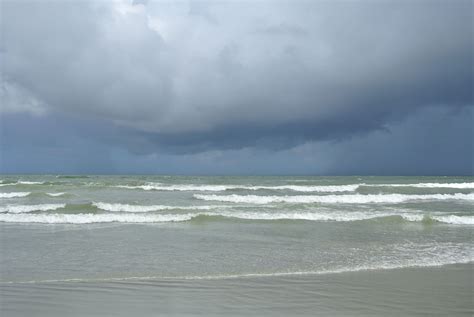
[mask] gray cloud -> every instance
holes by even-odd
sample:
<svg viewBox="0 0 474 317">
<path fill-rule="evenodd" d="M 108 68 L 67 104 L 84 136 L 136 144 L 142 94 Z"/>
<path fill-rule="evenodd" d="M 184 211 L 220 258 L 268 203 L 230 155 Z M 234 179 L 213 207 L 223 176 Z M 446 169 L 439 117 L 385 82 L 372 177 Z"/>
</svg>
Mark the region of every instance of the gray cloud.
<svg viewBox="0 0 474 317">
<path fill-rule="evenodd" d="M 280 151 L 313 141 L 338 140 L 386 129 L 391 124 L 414 115 L 422 108 L 440 106 L 450 109 L 472 107 L 473 66 L 472 1 L 388 1 L 328 2 L 324 1 L 200 2 L 136 1 L 134 6 L 130 1 L 6 1 L 2 2 L 2 40 L 0 46 L 2 82 L 1 96 L 3 112 L 27 112 L 50 115 L 62 114 L 87 120 L 97 120 L 124 127 L 124 146 L 134 153 L 165 151 L 172 153 L 191 153 L 252 147 Z"/>
<path fill-rule="evenodd" d="M 0 129 L 0 172 L 5 173 L 117 173 L 204 174 L 315 174 L 424 175 L 470 175 L 474 174 L 473 159 L 473 108 L 451 109 L 444 107 L 421 108 L 408 118 L 388 125 L 385 130 L 379 130 L 364 134 L 358 134 L 342 140 L 310 141 L 288 149 L 279 149 L 257 146 L 238 149 L 210 149 L 197 153 L 176 153 L 148 150 L 155 145 L 145 138 L 134 135 L 131 131 L 100 120 L 80 120 L 76 118 L 60 116 L 25 116 L 18 113 L 8 114 Z"/>
</svg>

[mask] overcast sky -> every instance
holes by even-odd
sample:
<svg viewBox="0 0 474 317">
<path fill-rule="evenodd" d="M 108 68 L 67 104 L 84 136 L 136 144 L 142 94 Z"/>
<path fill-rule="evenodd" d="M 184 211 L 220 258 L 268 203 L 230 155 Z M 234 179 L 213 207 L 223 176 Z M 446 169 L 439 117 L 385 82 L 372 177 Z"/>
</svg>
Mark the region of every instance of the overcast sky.
<svg viewBox="0 0 474 317">
<path fill-rule="evenodd" d="M 473 174 L 474 135 L 473 130 L 473 4 L 472 0 L 351 1 L 169 1 L 1 0 L 0 82 L 0 173 L 146 173 L 173 174 L 340 174 L 426 175 Z"/>
</svg>

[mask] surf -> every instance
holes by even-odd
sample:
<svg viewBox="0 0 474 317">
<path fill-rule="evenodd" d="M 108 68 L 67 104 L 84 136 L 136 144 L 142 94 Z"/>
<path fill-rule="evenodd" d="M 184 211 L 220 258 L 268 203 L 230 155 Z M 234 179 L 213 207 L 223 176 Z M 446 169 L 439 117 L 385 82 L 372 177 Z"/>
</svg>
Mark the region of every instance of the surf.
<svg viewBox="0 0 474 317">
<path fill-rule="evenodd" d="M 389 194 L 369 194 L 365 195 L 361 194 L 343 195 L 306 195 L 284 196 L 269 196 L 247 195 L 239 195 L 235 194 L 229 195 L 216 195 L 194 194 L 193 197 L 199 200 L 238 203 L 265 204 L 274 203 L 283 203 L 304 204 L 313 203 L 336 204 L 363 204 L 382 203 L 393 204 L 411 201 L 462 200 L 474 201 L 474 194 L 467 194 L 457 193 L 455 194 L 443 194 L 421 195 Z"/>
<path fill-rule="evenodd" d="M 0 193 L 0 198 L 18 198 L 25 197 L 31 194 L 31 192 L 12 192 L 10 193 Z"/>
</svg>

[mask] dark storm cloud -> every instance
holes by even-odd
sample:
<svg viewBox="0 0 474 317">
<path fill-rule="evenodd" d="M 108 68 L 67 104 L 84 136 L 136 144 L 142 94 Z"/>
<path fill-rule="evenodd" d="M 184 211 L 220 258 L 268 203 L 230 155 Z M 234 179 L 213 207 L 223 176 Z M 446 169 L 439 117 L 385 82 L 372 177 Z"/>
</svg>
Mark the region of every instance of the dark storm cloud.
<svg viewBox="0 0 474 317">
<path fill-rule="evenodd" d="M 84 120 L 61 116 L 28 116 L 16 114 L 8 114 L 0 127 L 0 172 L 5 173 L 102 173 L 215 174 L 311 174 L 342 175 L 346 174 L 393 175 L 470 175 L 474 173 L 472 143 L 474 108 L 467 108 L 454 110 L 443 107 L 432 107 L 420 110 L 405 120 L 393 123 L 385 129 L 357 135 L 337 141 L 318 141 L 302 144 L 289 149 L 271 150 L 264 147 L 255 147 L 239 149 L 213 150 L 197 153 L 146 153 L 140 152 L 151 146 L 145 138 L 133 135 L 132 131 L 98 120 Z M 123 143 L 129 144 L 128 151 L 123 150 Z"/>
<path fill-rule="evenodd" d="M 80 122 L 109 127 L 88 135 L 98 143 L 125 148 L 136 156 L 163 152 L 179 154 L 250 148 L 281 152 L 311 142 L 340 141 L 389 129 L 392 124 L 409 119 L 423 109 L 434 106 L 460 110 L 472 107 L 473 65 L 472 1 L 324 1 L 200 2 L 142 1 L 6 1 L 1 3 L 1 94 L 3 118 L 9 117 L 5 113 L 29 114 Z M 55 127 L 56 132 L 67 127 Z"/>
</svg>

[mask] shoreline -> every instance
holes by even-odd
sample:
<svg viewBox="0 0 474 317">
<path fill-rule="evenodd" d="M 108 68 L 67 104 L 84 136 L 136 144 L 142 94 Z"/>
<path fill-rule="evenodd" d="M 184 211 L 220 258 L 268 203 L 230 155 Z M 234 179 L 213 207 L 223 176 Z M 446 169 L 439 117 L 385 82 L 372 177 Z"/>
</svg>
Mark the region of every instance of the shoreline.
<svg viewBox="0 0 474 317">
<path fill-rule="evenodd" d="M 171 315 L 184 316 L 194 315 L 209 316 L 216 316 L 224 314 L 233 316 L 250 315 L 261 316 L 308 315 L 327 316 L 403 316 L 432 315 L 469 316 L 474 312 L 472 295 L 473 287 L 473 262 L 466 264 L 454 264 L 432 267 L 417 267 L 324 274 L 221 279 L 207 279 L 193 280 L 189 279 L 129 280 L 101 282 L 85 282 L 75 283 L 61 282 L 0 285 L 1 295 L 1 311 L 9 316 L 33 315 L 42 316 L 59 316 L 63 315 L 82 316 L 123 316 L 135 314 L 141 316 Z"/>
<path fill-rule="evenodd" d="M 410 265 L 402 267 L 361 268 L 318 271 L 281 272 L 228 274 L 195 276 L 191 275 L 187 276 L 136 276 L 93 278 L 72 278 L 56 279 L 36 280 L 14 281 L 0 281 L 0 287 L 3 285 L 28 284 L 43 284 L 66 283 L 98 283 L 121 282 L 133 281 L 146 283 L 149 282 L 172 281 L 200 281 L 250 279 L 267 279 L 283 277 L 308 277 L 329 275 L 372 272 L 379 273 L 386 271 L 412 269 L 421 269 L 440 268 L 448 266 L 465 265 L 470 265 L 474 266 L 474 259 L 468 262 L 450 263 L 435 265 Z"/>
</svg>

